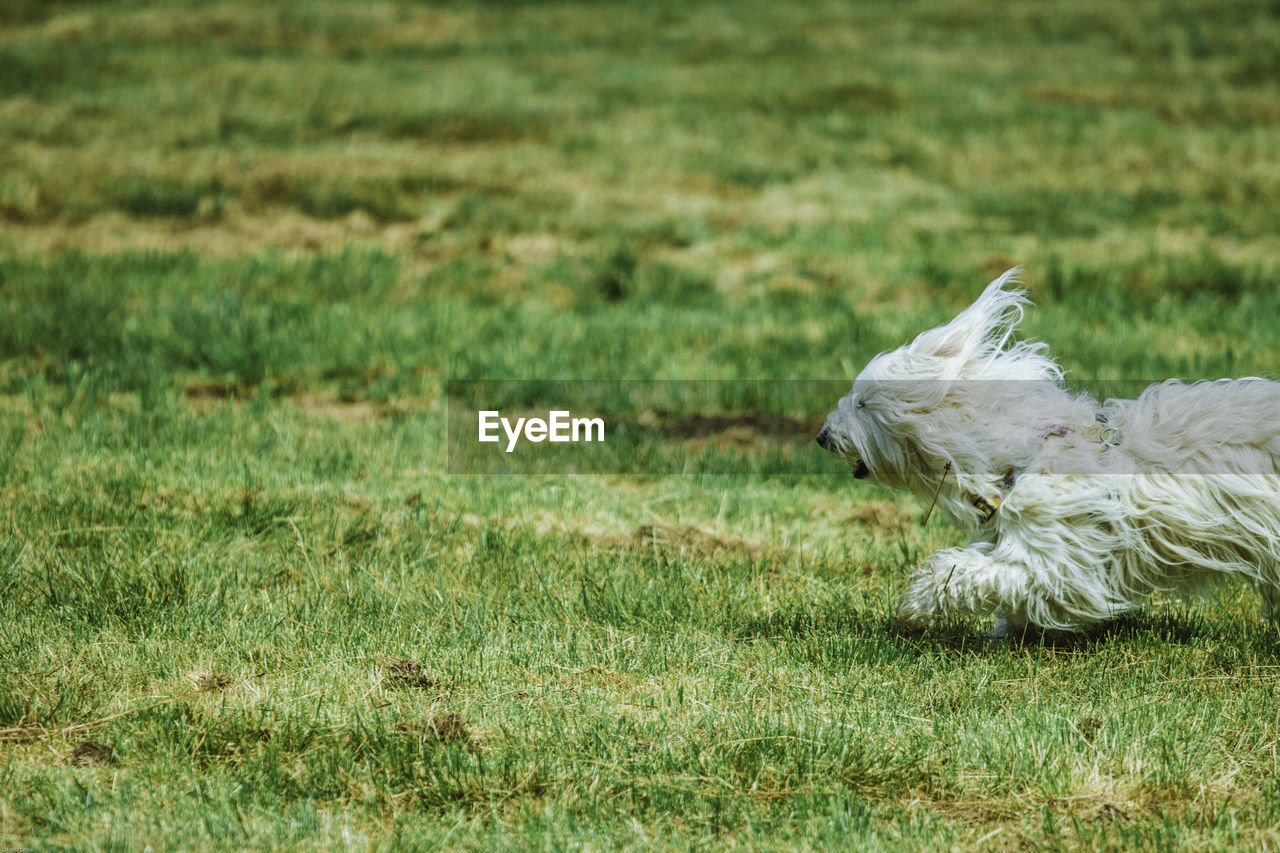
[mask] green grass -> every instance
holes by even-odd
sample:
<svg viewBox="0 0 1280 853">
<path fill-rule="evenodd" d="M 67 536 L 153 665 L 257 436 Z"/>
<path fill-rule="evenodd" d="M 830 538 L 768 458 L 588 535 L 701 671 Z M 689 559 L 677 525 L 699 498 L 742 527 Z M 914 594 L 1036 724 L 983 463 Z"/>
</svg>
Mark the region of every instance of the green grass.
<svg viewBox="0 0 1280 853">
<path fill-rule="evenodd" d="M 913 635 L 895 625 L 893 602 L 911 565 L 959 535 L 905 500 L 831 473 L 778 476 L 748 448 L 744 475 L 450 475 L 446 443 L 450 380 L 715 380 L 682 427 L 642 434 L 657 471 L 681 468 L 689 423 L 756 425 L 764 413 L 802 427 L 823 417 L 829 393 L 873 355 L 954 314 L 995 274 L 1020 263 L 1036 303 L 1023 332 L 1049 342 L 1073 383 L 1278 374 L 1280 297 L 1280 19 L 1272 3 L 701 3 L 309 3 L 16 3 L 0 18 L 0 846 L 134 849 L 527 848 L 1239 848 L 1280 846 L 1276 753 L 1280 638 L 1245 589 L 1193 604 L 1165 601 L 1088 634 L 984 645 L 976 619 Z M 747 380 L 795 380 L 793 396 L 762 414 Z M 656 403 L 605 383 L 638 423 Z"/>
</svg>

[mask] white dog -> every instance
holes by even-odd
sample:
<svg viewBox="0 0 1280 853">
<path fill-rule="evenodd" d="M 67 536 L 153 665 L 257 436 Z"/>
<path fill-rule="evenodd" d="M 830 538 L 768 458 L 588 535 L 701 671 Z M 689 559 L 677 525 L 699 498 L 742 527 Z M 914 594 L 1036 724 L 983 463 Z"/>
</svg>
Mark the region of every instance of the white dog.
<svg viewBox="0 0 1280 853">
<path fill-rule="evenodd" d="M 1246 379 L 1186 384 L 1173 380 L 1150 386 L 1135 400 L 1097 400 L 1064 389 L 1061 369 L 1047 356 L 1045 344 L 1009 341 L 1026 305 L 1025 291 L 1005 289 L 1017 271 L 1012 269 L 987 287 L 978 300 L 946 325 L 924 332 L 911 343 L 872 359 L 816 437 L 820 445 L 851 463 L 854 476 L 909 490 L 975 535 L 971 545 L 934 552 L 916 571 L 899 609 L 903 621 L 918 626 L 957 612 L 1000 616 L 989 636 L 1002 636 L 1027 625 L 1071 629 L 1110 618 L 1141 604 L 1152 593 L 1194 594 L 1215 578 L 1232 576 L 1253 582 L 1263 594 L 1265 616 L 1280 618 L 1280 382 Z"/>
</svg>

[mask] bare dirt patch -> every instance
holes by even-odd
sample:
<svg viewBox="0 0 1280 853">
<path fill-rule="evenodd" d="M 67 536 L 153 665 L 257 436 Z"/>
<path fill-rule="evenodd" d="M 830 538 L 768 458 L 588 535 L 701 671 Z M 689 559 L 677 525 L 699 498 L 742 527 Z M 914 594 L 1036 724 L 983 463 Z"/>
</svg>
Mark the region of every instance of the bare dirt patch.
<svg viewBox="0 0 1280 853">
<path fill-rule="evenodd" d="M 445 712 L 437 714 L 431 714 L 419 720 L 399 723 L 396 729 L 402 733 L 420 736 L 441 744 L 452 744 L 465 747 L 472 752 L 479 746 L 470 726 L 463 716 L 457 712 Z"/>
<path fill-rule="evenodd" d="M 77 745 L 68 758 L 68 763 L 73 766 L 82 767 L 92 767 L 105 765 L 111 763 L 114 759 L 114 748 L 97 742 L 86 740 Z"/>
<path fill-rule="evenodd" d="M 747 414 L 697 415 L 666 421 L 652 415 L 640 419 L 641 426 L 650 425 L 657 431 L 676 438 L 695 438 L 729 434 L 776 439 L 812 435 L 816 435 L 822 426 L 819 420 L 778 415 L 766 413 L 745 413 Z"/>
<path fill-rule="evenodd" d="M 232 676 L 225 672 L 213 670 L 198 670 L 191 673 L 186 677 L 200 692 L 218 692 L 231 686 L 234 682 Z"/>
<path fill-rule="evenodd" d="M 384 682 L 390 686 L 397 687 L 404 687 L 421 690 L 433 690 L 439 686 L 437 681 L 425 674 L 424 669 L 420 663 L 408 658 L 386 658 L 380 664 L 384 672 Z"/>
<path fill-rule="evenodd" d="M 249 393 L 249 389 L 226 383 L 190 382 L 183 386 L 183 398 L 188 406 L 193 410 L 202 414 L 221 404 L 239 399 Z"/>
<path fill-rule="evenodd" d="M 666 418 L 653 412 L 643 412 L 635 421 L 636 426 L 664 437 L 683 441 L 689 450 L 701 450 L 711 447 L 723 450 L 732 448 L 762 452 L 816 435 L 821 426 L 820 420 L 764 413 L 751 413 L 706 415 L 700 414 L 677 418 Z"/>
</svg>

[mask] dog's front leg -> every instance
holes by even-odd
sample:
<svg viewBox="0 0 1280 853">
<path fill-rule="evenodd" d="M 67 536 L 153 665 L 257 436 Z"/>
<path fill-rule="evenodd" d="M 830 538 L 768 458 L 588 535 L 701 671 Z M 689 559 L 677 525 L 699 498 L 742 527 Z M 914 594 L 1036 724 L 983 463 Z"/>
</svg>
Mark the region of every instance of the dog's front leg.
<svg viewBox="0 0 1280 853">
<path fill-rule="evenodd" d="M 1026 621 L 1024 616 L 1030 583 L 1027 571 L 1023 567 L 991 559 L 992 543 L 982 542 L 963 548 L 946 549 L 936 552 L 917 570 L 899 607 L 899 617 L 910 626 L 923 627 L 942 617 L 955 614 L 984 614 L 997 613 L 1010 622 Z"/>
</svg>

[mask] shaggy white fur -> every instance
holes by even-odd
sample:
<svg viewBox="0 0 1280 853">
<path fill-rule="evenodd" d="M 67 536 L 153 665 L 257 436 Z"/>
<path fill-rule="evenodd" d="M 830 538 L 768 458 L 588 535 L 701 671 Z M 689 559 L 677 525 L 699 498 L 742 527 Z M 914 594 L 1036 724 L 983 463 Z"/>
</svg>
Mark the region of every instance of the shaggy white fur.
<svg viewBox="0 0 1280 853">
<path fill-rule="evenodd" d="M 1280 618 L 1280 382 L 1246 379 L 1186 384 L 1172 380 L 1150 386 L 1135 400 L 1098 400 L 1063 388 L 1063 374 L 1040 343 L 1010 342 L 1027 302 L 1024 290 L 1007 288 L 1018 270 L 1010 270 L 987 287 L 978 300 L 946 325 L 924 332 L 911 343 L 873 358 L 819 432 L 818 443 L 849 462 L 856 476 L 911 491 L 926 502 L 934 501 L 958 525 L 974 532 L 970 546 L 937 551 L 918 568 L 900 605 L 900 617 L 919 626 L 951 613 L 995 614 L 1001 618 L 989 636 L 1001 636 L 1026 624 L 1071 629 L 1113 617 L 1139 605 L 1155 591 L 1192 596 L 1214 579 L 1232 576 L 1253 582 L 1263 595 L 1265 616 Z"/>
</svg>

